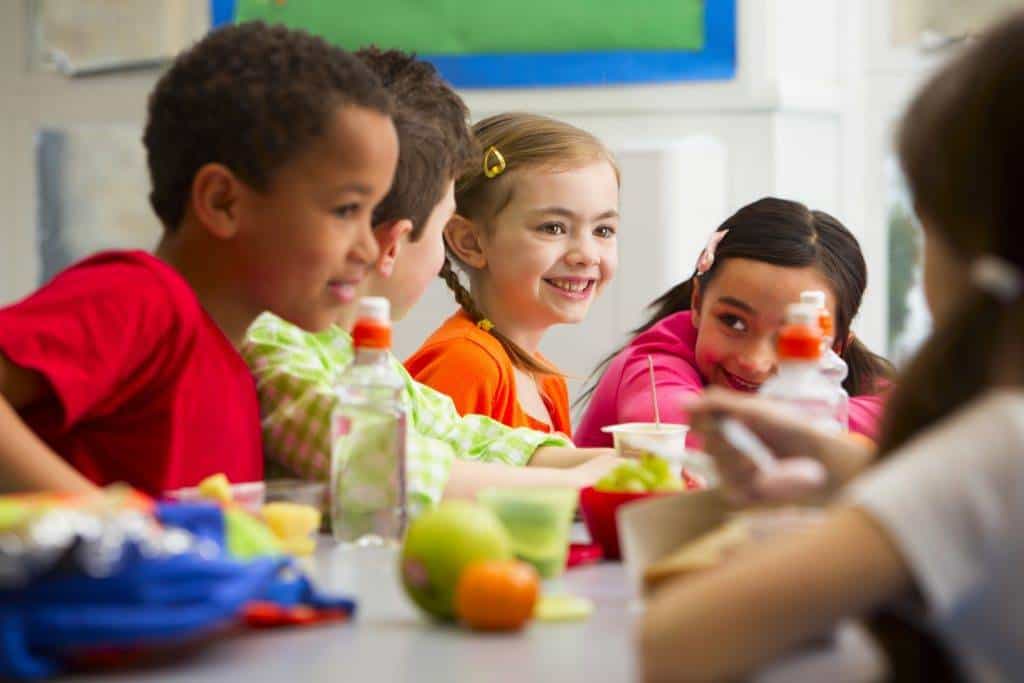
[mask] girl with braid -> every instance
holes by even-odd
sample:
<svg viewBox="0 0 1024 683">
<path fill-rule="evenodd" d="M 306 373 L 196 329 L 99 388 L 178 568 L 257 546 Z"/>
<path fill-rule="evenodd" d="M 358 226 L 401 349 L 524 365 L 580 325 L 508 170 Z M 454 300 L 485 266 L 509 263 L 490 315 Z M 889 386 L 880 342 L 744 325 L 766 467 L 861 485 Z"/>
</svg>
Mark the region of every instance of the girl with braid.
<svg viewBox="0 0 1024 683">
<path fill-rule="evenodd" d="M 564 377 L 539 352 L 540 341 L 552 325 L 582 322 L 593 302 L 613 276 L 617 265 L 619 173 L 611 154 L 595 136 L 563 122 L 532 114 L 508 113 L 481 120 L 473 129 L 483 152 L 481 162 L 462 175 L 455 184 L 456 214 L 445 228 L 447 258 L 441 273 L 460 307 L 405 363 L 413 378 L 451 396 L 461 414 L 484 414 L 510 426 L 570 434 L 569 400 Z M 455 267 L 467 274 L 468 288 L 464 286 Z"/>
</svg>

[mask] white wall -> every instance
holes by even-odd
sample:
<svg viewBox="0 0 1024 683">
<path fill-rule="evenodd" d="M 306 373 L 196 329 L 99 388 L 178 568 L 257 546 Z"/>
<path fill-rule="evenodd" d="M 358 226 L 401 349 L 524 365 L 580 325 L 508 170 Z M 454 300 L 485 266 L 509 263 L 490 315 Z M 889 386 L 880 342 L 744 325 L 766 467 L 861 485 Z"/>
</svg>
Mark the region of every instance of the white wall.
<svg viewBox="0 0 1024 683">
<path fill-rule="evenodd" d="M 125 122 L 143 125 L 146 97 L 158 74 L 145 72 L 77 80 L 68 80 L 54 73 L 30 72 L 28 68 L 29 54 L 27 2 L 4 0 L 0 5 L 0 87 L 4 94 L 0 101 L 0 302 L 7 302 L 30 292 L 36 285 L 39 271 L 35 245 L 36 180 L 35 176 L 34 135 L 42 125 Z"/>
</svg>

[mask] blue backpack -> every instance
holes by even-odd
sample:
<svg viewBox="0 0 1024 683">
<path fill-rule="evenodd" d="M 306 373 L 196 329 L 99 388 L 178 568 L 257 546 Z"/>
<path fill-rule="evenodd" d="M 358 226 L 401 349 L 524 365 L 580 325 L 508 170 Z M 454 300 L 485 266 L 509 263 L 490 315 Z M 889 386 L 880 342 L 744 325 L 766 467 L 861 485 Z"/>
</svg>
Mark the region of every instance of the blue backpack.
<svg viewBox="0 0 1024 683">
<path fill-rule="evenodd" d="M 113 571 L 99 578 L 74 568 L 55 566 L 18 589 L 0 589 L 0 677 L 30 679 L 56 675 L 91 653 L 144 652 L 195 640 L 238 620 L 245 606 L 254 601 L 270 602 L 283 607 L 300 606 L 351 613 L 356 609 L 352 600 L 328 598 L 319 594 L 288 557 L 265 557 L 243 562 L 224 553 L 224 528 L 222 511 L 217 506 L 201 504 L 161 504 L 156 515 L 165 526 L 176 526 L 213 541 L 222 551 L 211 553 L 196 548 L 167 556 L 149 557 L 134 543 L 125 543 Z"/>
</svg>

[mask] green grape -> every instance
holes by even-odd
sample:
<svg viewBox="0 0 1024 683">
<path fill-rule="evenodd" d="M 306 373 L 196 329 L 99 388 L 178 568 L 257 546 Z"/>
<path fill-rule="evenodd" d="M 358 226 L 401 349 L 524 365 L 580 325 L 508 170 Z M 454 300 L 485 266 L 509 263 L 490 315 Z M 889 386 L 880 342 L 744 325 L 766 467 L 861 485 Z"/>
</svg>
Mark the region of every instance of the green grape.
<svg viewBox="0 0 1024 683">
<path fill-rule="evenodd" d="M 683 490 L 682 480 L 673 473 L 670 465 L 666 460 L 649 453 L 644 453 L 639 460 L 629 460 L 619 465 L 595 484 L 595 488 L 602 491 L 613 491 L 635 493 L 657 491 L 668 491 Z"/>
<path fill-rule="evenodd" d="M 620 491 L 630 493 L 641 493 L 649 491 L 644 481 L 637 479 L 631 479 L 619 488 Z"/>
<path fill-rule="evenodd" d="M 669 477 L 659 482 L 654 491 L 679 491 L 684 489 L 682 479 L 678 477 L 674 477 L 670 475 Z"/>
<path fill-rule="evenodd" d="M 658 477 L 650 470 L 645 467 L 641 467 L 639 476 L 645 487 L 645 489 L 649 491 L 654 489 L 658 482 Z"/>
<path fill-rule="evenodd" d="M 645 453 L 641 460 L 641 465 L 650 473 L 655 477 L 656 481 L 662 481 L 671 476 L 671 469 L 667 461 L 653 454 Z"/>
<path fill-rule="evenodd" d="M 653 479 L 652 491 L 672 491 L 681 490 L 684 488 L 680 477 L 673 472 L 670 463 L 666 460 L 652 454 L 646 454 L 642 459 L 641 463 Z"/>
<path fill-rule="evenodd" d="M 659 456 L 652 455 L 648 460 L 646 464 L 651 470 L 662 474 L 666 474 L 670 472 L 671 468 L 669 461 Z"/>
<path fill-rule="evenodd" d="M 617 466 L 613 472 L 614 472 L 620 475 L 627 474 L 632 476 L 640 473 L 643 469 L 638 460 L 627 460 Z"/>
</svg>

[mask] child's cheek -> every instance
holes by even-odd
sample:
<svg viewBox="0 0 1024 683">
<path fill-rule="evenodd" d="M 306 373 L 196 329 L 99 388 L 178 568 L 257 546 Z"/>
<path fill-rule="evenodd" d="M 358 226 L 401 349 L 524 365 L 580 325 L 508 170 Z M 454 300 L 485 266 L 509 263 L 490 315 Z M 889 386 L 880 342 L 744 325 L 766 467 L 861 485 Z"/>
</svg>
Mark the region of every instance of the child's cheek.
<svg viewBox="0 0 1024 683">
<path fill-rule="evenodd" d="M 698 369 L 706 383 L 710 383 L 714 376 L 714 369 L 720 362 L 723 355 L 715 344 L 713 339 L 708 339 L 709 335 L 705 335 L 699 333 L 695 349 L 695 353 Z"/>
</svg>

